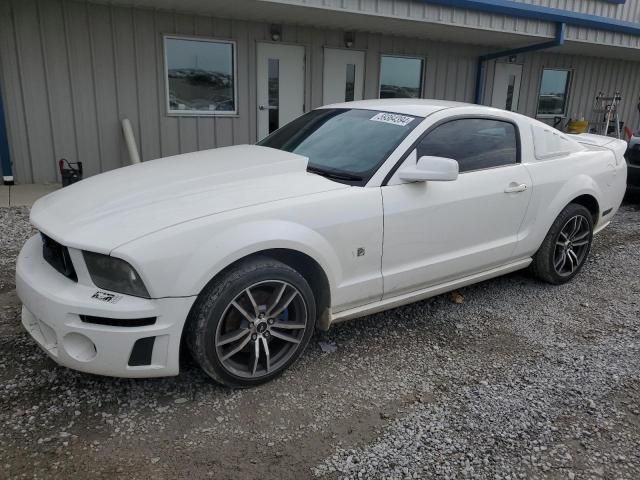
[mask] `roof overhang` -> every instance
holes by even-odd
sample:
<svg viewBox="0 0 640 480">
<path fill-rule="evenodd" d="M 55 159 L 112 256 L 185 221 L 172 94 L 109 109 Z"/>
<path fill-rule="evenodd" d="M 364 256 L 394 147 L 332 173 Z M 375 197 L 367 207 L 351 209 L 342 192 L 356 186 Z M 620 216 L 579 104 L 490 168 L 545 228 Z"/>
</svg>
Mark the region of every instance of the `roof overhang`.
<svg viewBox="0 0 640 480">
<path fill-rule="evenodd" d="M 632 35 L 640 35 L 640 23 L 634 23 L 611 18 L 538 5 L 518 2 L 510 0 L 419 0 L 424 3 L 437 4 L 449 7 L 461 8 L 495 14 L 535 20 L 556 23 L 563 23 L 576 26 Z M 616 1 L 613 3 L 624 3 L 624 1 Z"/>
<path fill-rule="evenodd" d="M 499 31 L 487 28 L 445 24 L 426 20 L 420 21 L 369 13 L 351 12 L 336 8 L 328 8 L 266 0 L 108 0 L 110 4 L 162 10 L 271 23 L 302 25 L 317 28 L 329 28 L 349 31 L 377 33 L 486 47 L 488 52 L 508 48 L 519 48 L 553 39 L 553 35 Z M 640 49 L 567 40 L 563 47 L 551 50 L 560 53 L 594 56 L 632 60 L 640 60 Z M 448 4 L 450 0 L 436 0 Z M 482 0 L 486 2 L 498 0 Z"/>
</svg>

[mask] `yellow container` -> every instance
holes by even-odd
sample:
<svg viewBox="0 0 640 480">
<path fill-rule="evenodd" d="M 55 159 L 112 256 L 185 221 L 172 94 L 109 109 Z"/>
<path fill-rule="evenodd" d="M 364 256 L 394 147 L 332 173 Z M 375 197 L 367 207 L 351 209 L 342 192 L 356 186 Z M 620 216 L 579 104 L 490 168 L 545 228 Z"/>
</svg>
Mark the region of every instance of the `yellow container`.
<svg viewBox="0 0 640 480">
<path fill-rule="evenodd" d="M 567 126 L 567 132 L 571 134 L 575 134 L 586 133 L 588 129 L 588 122 L 585 120 L 575 120 L 571 119 Z"/>
</svg>

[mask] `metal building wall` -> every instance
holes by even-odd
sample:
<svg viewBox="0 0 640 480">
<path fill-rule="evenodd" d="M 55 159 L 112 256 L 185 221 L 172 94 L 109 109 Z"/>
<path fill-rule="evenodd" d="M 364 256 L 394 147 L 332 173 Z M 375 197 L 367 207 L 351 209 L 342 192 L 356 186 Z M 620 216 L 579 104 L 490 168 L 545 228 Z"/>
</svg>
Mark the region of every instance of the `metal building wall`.
<svg viewBox="0 0 640 480">
<path fill-rule="evenodd" d="M 555 25 L 549 22 L 481 12 L 446 6 L 429 4 L 421 0 L 263 0 L 274 3 L 282 3 L 333 10 L 343 12 L 380 16 L 398 19 L 436 23 L 444 25 L 459 26 L 509 33 L 525 34 L 530 36 L 553 37 L 555 32 Z M 627 0 L 623 6 L 602 0 L 516 0 L 522 3 L 530 4 L 635 22 L 640 22 L 640 0 Z M 610 32 L 569 25 L 566 34 L 566 39 L 595 44 L 633 48 L 640 48 L 640 36 Z"/>
<path fill-rule="evenodd" d="M 516 62 L 523 65 L 521 89 L 519 99 L 518 112 L 535 118 L 537 110 L 537 97 L 543 68 L 561 68 L 571 70 L 572 75 L 566 116 L 589 119 L 595 97 L 601 90 L 612 96 L 617 91 L 624 95 L 620 108 L 620 117 L 632 131 L 640 127 L 640 114 L 637 108 L 640 95 L 640 62 L 629 62 L 613 59 L 607 59 L 575 55 L 565 55 L 546 53 L 531 53 L 517 56 Z M 486 104 L 490 103 L 493 84 L 493 74 L 495 63 L 503 60 L 499 59 L 489 62 L 483 100 Z M 540 119 L 551 124 L 552 118 Z"/>
<path fill-rule="evenodd" d="M 143 160 L 220 146 L 254 142 L 256 137 L 255 62 L 255 42 L 269 39 L 269 25 L 265 24 L 59 0 L 15 0 L 0 4 L 0 80 L 6 105 L 14 173 L 19 183 L 58 181 L 55 160 L 83 161 L 87 176 L 128 164 L 120 127 L 120 119 L 126 117 L 131 120 Z M 234 117 L 171 117 L 166 115 L 162 33 L 171 33 L 237 40 L 239 116 Z M 367 51 L 365 93 L 367 97 L 377 96 L 379 53 L 394 53 L 429 57 L 425 89 L 425 96 L 471 102 L 478 49 L 467 46 L 453 46 L 401 38 L 362 33 L 357 35 L 355 48 Z M 342 32 L 284 25 L 282 42 L 304 44 L 307 49 L 306 104 L 315 107 L 322 104 L 323 50 L 325 46 L 340 48 L 344 45 Z"/>
<path fill-rule="evenodd" d="M 5 105 L 15 177 L 19 183 L 58 181 L 55 162 L 59 158 L 83 161 L 88 176 L 129 163 L 120 129 L 120 119 L 126 117 L 131 120 L 143 160 L 225 145 L 254 142 L 256 138 L 255 44 L 269 38 L 268 24 L 61 0 L 13 0 L 0 3 L 0 84 Z M 162 33 L 171 33 L 233 39 L 237 41 L 239 115 L 235 117 L 170 117 L 166 115 L 162 41 Z M 424 56 L 427 60 L 424 97 L 473 102 L 477 57 L 486 51 L 478 47 L 358 32 L 354 48 L 366 51 L 365 97 L 377 97 L 379 60 L 382 53 Z M 541 53 L 521 56 L 517 61 L 524 64 L 519 111 L 532 117 L 536 112 L 536 97 L 543 66 L 574 68 L 574 75 L 568 112 L 587 115 L 593 96 L 600 90 L 621 90 L 625 96 L 623 115 L 629 126 L 640 124 L 635 104 L 640 93 L 640 63 Z M 343 35 L 341 31 L 284 25 L 282 42 L 304 44 L 307 50 L 306 105 L 314 107 L 322 105 L 323 47 L 343 47 Z M 486 103 L 490 101 L 493 69 L 489 64 L 485 94 Z"/>
<path fill-rule="evenodd" d="M 533 4 L 552 8 L 612 18 L 632 22 L 636 22 L 640 21 L 640 0 L 626 0 L 624 4 L 619 4 L 614 2 L 603 0 L 513 0 L 520 3 Z"/>
</svg>

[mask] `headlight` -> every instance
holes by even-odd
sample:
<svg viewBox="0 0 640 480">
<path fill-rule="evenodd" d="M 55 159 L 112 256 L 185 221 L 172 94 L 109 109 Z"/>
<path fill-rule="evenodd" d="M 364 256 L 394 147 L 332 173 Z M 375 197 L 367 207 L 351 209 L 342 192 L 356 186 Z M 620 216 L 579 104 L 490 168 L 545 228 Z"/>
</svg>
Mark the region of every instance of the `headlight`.
<svg viewBox="0 0 640 480">
<path fill-rule="evenodd" d="M 141 279 L 133 267 L 124 260 L 106 255 L 84 251 L 83 254 L 90 276 L 95 285 L 103 289 L 134 296 L 150 298 L 149 294 Z"/>
</svg>

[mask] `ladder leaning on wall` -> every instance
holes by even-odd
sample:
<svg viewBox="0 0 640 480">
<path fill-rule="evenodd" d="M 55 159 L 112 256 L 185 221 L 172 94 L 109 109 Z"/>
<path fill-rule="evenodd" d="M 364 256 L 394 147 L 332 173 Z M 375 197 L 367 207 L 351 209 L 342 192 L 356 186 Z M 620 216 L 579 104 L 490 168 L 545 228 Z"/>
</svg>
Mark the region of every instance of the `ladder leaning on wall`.
<svg viewBox="0 0 640 480">
<path fill-rule="evenodd" d="M 621 138 L 621 127 L 619 119 L 619 105 L 622 99 L 620 92 L 617 92 L 612 96 L 605 95 L 601 90 L 595 98 L 590 121 L 590 133 L 593 133 L 606 136 L 612 134 L 619 139 Z"/>
</svg>

